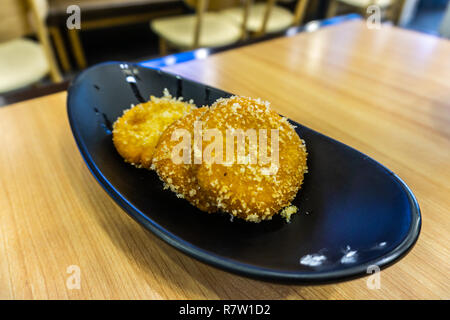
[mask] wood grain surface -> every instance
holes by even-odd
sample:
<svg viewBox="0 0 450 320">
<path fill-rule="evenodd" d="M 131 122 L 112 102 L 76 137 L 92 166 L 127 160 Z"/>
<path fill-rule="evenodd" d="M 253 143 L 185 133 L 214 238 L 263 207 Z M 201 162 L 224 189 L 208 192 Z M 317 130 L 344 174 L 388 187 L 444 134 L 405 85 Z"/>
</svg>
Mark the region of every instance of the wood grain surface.
<svg viewBox="0 0 450 320">
<path fill-rule="evenodd" d="M 124 213 L 106 194 L 91 175 L 78 152 L 68 124 L 65 106 L 66 93 L 60 93 L 0 108 L 0 299 L 187 299 L 355 299 L 450 298 L 449 268 L 450 191 L 450 41 L 389 27 L 369 31 L 363 22 L 356 21 L 286 38 L 282 38 L 217 54 L 206 59 L 172 66 L 168 70 L 231 92 L 270 100 L 277 111 L 290 118 L 358 149 L 379 161 L 397 173 L 411 188 L 417 197 L 422 210 L 423 224 L 420 238 L 411 252 L 397 263 L 381 272 L 381 289 L 371 290 L 366 286 L 367 277 L 342 283 L 317 286 L 281 285 L 252 280 L 224 272 L 203 264 L 175 250 L 142 228 Z M 80 289 L 68 289 L 67 282 L 74 274 L 66 273 L 72 264 L 80 268 Z"/>
</svg>

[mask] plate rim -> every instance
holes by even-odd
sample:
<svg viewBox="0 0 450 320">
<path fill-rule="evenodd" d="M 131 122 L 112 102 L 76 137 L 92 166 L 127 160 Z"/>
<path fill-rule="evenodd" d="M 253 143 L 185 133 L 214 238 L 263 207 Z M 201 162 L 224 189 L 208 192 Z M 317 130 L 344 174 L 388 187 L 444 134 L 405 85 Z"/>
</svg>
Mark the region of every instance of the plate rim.
<svg viewBox="0 0 450 320">
<path fill-rule="evenodd" d="M 93 176 L 112 199 L 131 217 L 146 229 L 177 250 L 204 263 L 235 274 L 265 281 L 298 284 L 320 284 L 348 280 L 371 274 L 367 272 L 368 267 L 375 265 L 383 269 L 398 261 L 408 253 L 415 245 L 420 235 L 422 220 L 420 208 L 416 198 L 407 184 L 398 176 L 382 164 L 352 147 L 345 144 L 312 129 L 308 128 L 314 132 L 338 143 L 344 147 L 351 149 L 365 156 L 390 174 L 393 180 L 397 182 L 406 194 L 411 208 L 411 224 L 407 234 L 400 244 L 379 258 L 341 270 L 302 272 L 276 270 L 254 266 L 217 255 L 193 245 L 165 229 L 143 213 L 129 201 L 111 184 L 94 162 L 82 140 L 78 129 L 73 118 L 72 111 L 74 107 L 72 101 L 75 87 L 83 76 L 96 69 L 111 65 L 127 64 L 141 69 L 151 69 L 135 63 L 116 61 L 111 61 L 94 65 L 84 70 L 75 77 L 69 85 L 66 103 L 67 114 L 71 130 L 78 149 L 86 165 Z M 152 69 L 157 72 L 171 76 L 181 78 L 185 81 L 215 89 L 214 87 L 158 69 Z"/>
</svg>

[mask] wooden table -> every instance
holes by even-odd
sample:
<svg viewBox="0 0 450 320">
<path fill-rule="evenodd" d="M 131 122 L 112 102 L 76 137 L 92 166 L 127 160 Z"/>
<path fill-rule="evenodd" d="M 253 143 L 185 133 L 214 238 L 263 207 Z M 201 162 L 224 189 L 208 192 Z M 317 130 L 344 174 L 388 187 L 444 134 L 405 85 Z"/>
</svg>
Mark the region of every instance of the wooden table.
<svg viewBox="0 0 450 320">
<path fill-rule="evenodd" d="M 114 299 L 119 298 L 171 299 L 198 298 L 269 299 L 450 298 L 449 268 L 450 188 L 450 41 L 389 27 L 370 31 L 360 20 L 286 38 L 282 38 L 214 55 L 206 59 L 173 66 L 169 70 L 237 94 L 256 96 L 270 100 L 277 111 L 303 124 L 355 147 L 389 167 L 408 183 L 417 197 L 423 213 L 423 228 L 417 244 L 405 258 L 381 272 L 381 290 L 369 290 L 366 285 L 367 277 L 338 284 L 317 286 L 281 285 L 251 280 L 214 269 L 180 253 L 147 232 L 124 213 L 105 193 L 88 171 L 76 147 L 69 127 L 65 109 L 66 93 L 59 93 L 9 106 L 0 109 L 0 298 Z M 81 289 L 68 289 L 66 285 L 71 265 L 80 266 Z"/>
</svg>

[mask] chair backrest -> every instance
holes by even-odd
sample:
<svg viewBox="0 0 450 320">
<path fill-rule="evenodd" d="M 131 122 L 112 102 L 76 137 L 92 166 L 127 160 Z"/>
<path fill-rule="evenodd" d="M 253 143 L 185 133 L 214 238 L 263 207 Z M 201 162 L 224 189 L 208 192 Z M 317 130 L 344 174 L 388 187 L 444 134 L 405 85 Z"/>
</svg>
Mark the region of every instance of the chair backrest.
<svg viewBox="0 0 450 320">
<path fill-rule="evenodd" d="M 30 22 L 28 18 L 27 12 L 28 12 L 26 3 L 25 1 L 11 0 L 2 0 L 0 6 L 0 42 L 6 41 L 21 37 L 30 33 L 31 31 L 31 27 Z"/>
<path fill-rule="evenodd" d="M 47 17 L 49 9 L 49 5 L 47 0 L 33 0 L 36 6 L 37 12 L 38 13 L 40 18 L 43 20 Z"/>
<path fill-rule="evenodd" d="M 296 0 L 297 2 L 295 9 L 292 25 L 295 26 L 302 24 L 309 2 L 309 0 Z M 262 26 L 260 31 L 259 34 L 265 34 L 266 32 L 268 21 L 272 12 L 273 7 L 277 1 L 278 0 L 267 0 L 267 4 L 265 12 L 263 19 Z"/>
<path fill-rule="evenodd" d="M 22 37 L 29 34 L 36 34 L 38 39 L 44 50 L 50 70 L 50 75 L 53 81 L 58 82 L 62 80 L 60 72 L 56 62 L 45 22 L 48 10 L 47 0 L 1 0 L 0 9 L 0 42 L 11 40 Z"/>
<path fill-rule="evenodd" d="M 196 9 L 196 23 L 193 42 L 193 47 L 196 48 L 199 46 L 200 36 L 201 32 L 204 13 L 209 10 L 214 11 L 219 10 L 233 6 L 242 5 L 244 6 L 243 15 L 244 16 L 242 28 L 242 37 L 244 38 L 246 35 L 246 27 L 249 8 L 249 4 L 252 0 L 183 0 L 190 6 Z"/>
<path fill-rule="evenodd" d="M 241 0 L 208 0 L 205 7 L 205 10 L 209 10 L 213 11 L 220 10 L 234 6 L 236 6 L 240 5 L 243 1 Z M 185 3 L 189 6 L 193 8 L 197 8 L 198 5 L 201 5 L 202 0 L 184 0 Z"/>
<path fill-rule="evenodd" d="M 0 7 L 0 42 L 6 41 L 21 37 L 36 32 L 38 23 L 32 15 L 31 1 L 33 1 L 36 7 L 36 13 L 40 20 L 44 20 L 47 15 L 48 9 L 47 0 L 33 0 L 29 1 L 25 0 L 1 0 Z"/>
<path fill-rule="evenodd" d="M 194 48 L 198 47 L 202 25 L 203 16 L 205 11 L 210 10 L 219 10 L 233 6 L 239 5 L 244 6 L 242 24 L 242 38 L 245 39 L 247 34 L 247 24 L 250 7 L 254 0 L 183 0 L 191 7 L 195 8 L 197 17 L 196 26 L 194 34 Z M 297 25 L 302 23 L 309 0 L 297 0 L 297 3 L 293 21 L 293 25 Z M 266 8 L 263 19 L 260 34 L 264 34 L 266 31 L 267 25 L 272 9 L 276 2 L 276 0 L 265 0 L 266 4 Z"/>
<path fill-rule="evenodd" d="M 295 10 L 294 16 L 293 23 L 294 26 L 301 25 L 304 21 L 305 14 L 307 9 L 308 9 L 309 0 L 297 0 L 297 4 Z"/>
</svg>

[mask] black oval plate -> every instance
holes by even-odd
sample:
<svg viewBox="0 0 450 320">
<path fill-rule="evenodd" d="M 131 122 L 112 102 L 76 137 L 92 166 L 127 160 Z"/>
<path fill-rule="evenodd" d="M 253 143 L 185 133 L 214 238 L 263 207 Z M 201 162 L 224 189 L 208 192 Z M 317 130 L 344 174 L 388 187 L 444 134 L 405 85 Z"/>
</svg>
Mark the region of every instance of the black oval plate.
<svg viewBox="0 0 450 320">
<path fill-rule="evenodd" d="M 113 62 L 95 66 L 81 73 L 70 86 L 68 98 L 68 116 L 75 140 L 89 169 L 109 195 L 131 216 L 146 228 L 176 248 L 204 262 L 229 271 L 259 279 L 307 283 L 327 282 L 357 277 L 372 271 L 371 266 L 383 267 L 400 258 L 412 247 L 419 235 L 421 223 L 420 209 L 414 195 L 402 180 L 389 170 L 369 157 L 343 144 L 296 123 L 298 133 L 306 142 L 309 155 L 308 160 L 309 173 L 305 177 L 304 185 L 293 202 L 300 209 L 289 224 L 279 217 L 258 224 L 248 223 L 235 219 L 232 223 L 226 214 L 205 214 L 165 189 L 154 172 L 135 168 L 123 161 L 112 144 L 111 124 L 131 105 L 147 99 L 151 94 L 160 96 L 165 87 L 174 95 L 194 100 L 197 105 L 210 104 L 220 97 L 228 97 L 229 93 L 187 80 L 174 75 L 128 63 Z"/>
</svg>

